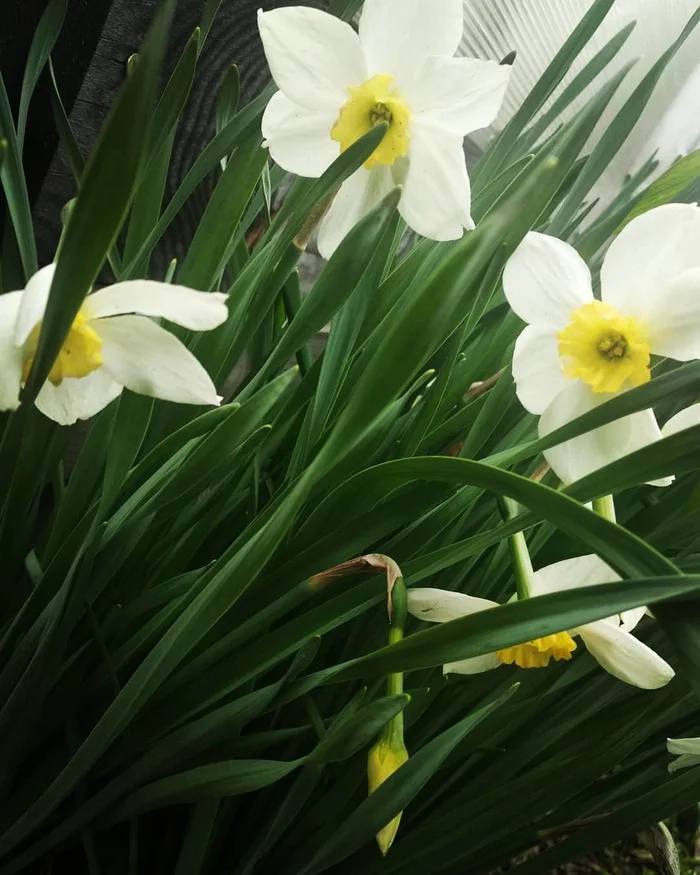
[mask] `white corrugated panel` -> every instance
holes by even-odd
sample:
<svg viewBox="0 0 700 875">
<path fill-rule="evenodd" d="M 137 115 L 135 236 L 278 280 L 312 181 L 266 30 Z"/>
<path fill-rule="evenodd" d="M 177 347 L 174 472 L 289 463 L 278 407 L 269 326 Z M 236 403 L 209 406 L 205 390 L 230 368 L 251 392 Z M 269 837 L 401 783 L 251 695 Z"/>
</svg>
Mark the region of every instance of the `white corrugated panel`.
<svg viewBox="0 0 700 875">
<path fill-rule="evenodd" d="M 473 57 L 500 59 L 513 50 L 517 51 L 512 83 L 502 111 L 492 130 L 499 130 L 519 106 L 572 30 L 592 4 L 593 0 L 465 0 L 465 32 L 460 52 Z M 605 199 L 617 190 L 625 174 L 637 168 L 657 149 L 661 167 L 666 167 L 680 154 L 684 154 L 700 146 L 700 30 L 698 26 L 666 70 L 642 118 L 606 174 L 598 192 Z M 595 136 L 599 136 L 654 62 L 673 41 L 698 7 L 698 0 L 617 0 L 601 27 L 569 71 L 563 84 L 567 84 L 608 40 L 630 21 L 637 20 L 635 29 L 609 69 L 612 73 L 634 58 L 638 61 L 601 120 Z M 581 108 L 591 94 L 588 90 L 571 106 L 570 115 Z M 477 139 L 484 143 L 485 135 L 477 135 Z"/>
</svg>

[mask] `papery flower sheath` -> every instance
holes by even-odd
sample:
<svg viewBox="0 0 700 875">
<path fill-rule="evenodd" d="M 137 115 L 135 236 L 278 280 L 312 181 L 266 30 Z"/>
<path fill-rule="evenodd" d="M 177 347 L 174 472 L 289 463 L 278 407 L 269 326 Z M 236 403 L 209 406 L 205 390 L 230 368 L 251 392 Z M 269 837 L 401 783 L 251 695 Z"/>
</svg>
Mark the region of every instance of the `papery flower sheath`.
<svg viewBox="0 0 700 875">
<path fill-rule="evenodd" d="M 574 248 L 559 239 L 531 231 L 506 264 L 503 280 L 504 291 L 511 308 L 528 324 L 517 340 L 512 361 L 518 397 L 528 411 L 540 415 L 539 434 L 543 436 L 628 389 L 649 381 L 652 354 L 683 361 L 700 358 L 700 209 L 697 205 L 671 204 L 656 208 L 632 220 L 612 243 L 601 268 L 601 300 L 594 298 L 590 270 Z M 647 410 L 623 418 L 544 452 L 548 462 L 561 480 L 568 484 L 611 462 L 662 438 L 653 411 Z"/>
<path fill-rule="evenodd" d="M 499 111 L 509 79 L 511 68 L 489 61 L 453 57 L 461 41 L 463 19 L 462 0 L 365 0 L 357 34 L 350 25 L 325 12 L 305 7 L 289 7 L 258 13 L 260 35 L 278 92 L 272 97 L 263 117 L 262 132 L 272 157 L 281 167 L 300 176 L 319 177 L 342 152 L 380 122 L 389 124 L 383 140 L 364 165 L 343 184 L 319 230 L 319 251 L 328 258 L 349 230 L 397 184 L 404 186 L 398 210 L 410 228 L 434 240 L 460 239 L 465 229 L 472 229 L 470 185 L 463 148 L 464 135 L 489 125 Z"/>
<path fill-rule="evenodd" d="M 497 668 L 503 664 L 515 664 L 522 668 L 538 668 L 547 666 L 551 660 L 569 660 L 577 647 L 574 637 L 580 637 L 596 661 L 613 676 L 631 685 L 645 689 L 654 689 L 666 685 L 674 675 L 672 667 L 650 648 L 631 634 L 647 610 L 641 607 L 617 615 L 491 653 L 444 665 L 444 673 L 474 674 Z M 588 555 L 558 562 L 534 572 L 530 584 L 532 597 L 620 580 L 619 576 L 596 555 Z M 431 622 L 444 622 L 498 607 L 497 602 L 461 593 L 429 588 L 415 588 L 408 591 L 408 610 L 414 617 Z"/>
<path fill-rule="evenodd" d="M 73 321 L 46 381 L 36 399 L 36 405 L 46 416 L 64 426 L 92 417 L 118 396 L 125 387 L 137 393 L 175 402 L 202 405 L 219 405 L 220 399 L 209 375 L 190 351 L 172 334 L 148 317 L 162 318 L 189 329 L 200 331 L 213 329 L 225 321 L 228 314 L 225 294 L 202 292 L 180 286 L 145 280 L 136 280 L 112 285 L 87 296 Z M 38 271 L 29 281 L 25 289 L 0 296 L 0 410 L 14 409 L 18 406 L 21 387 L 28 376 L 36 353 L 41 326 L 55 269 L 53 264 Z"/>
</svg>

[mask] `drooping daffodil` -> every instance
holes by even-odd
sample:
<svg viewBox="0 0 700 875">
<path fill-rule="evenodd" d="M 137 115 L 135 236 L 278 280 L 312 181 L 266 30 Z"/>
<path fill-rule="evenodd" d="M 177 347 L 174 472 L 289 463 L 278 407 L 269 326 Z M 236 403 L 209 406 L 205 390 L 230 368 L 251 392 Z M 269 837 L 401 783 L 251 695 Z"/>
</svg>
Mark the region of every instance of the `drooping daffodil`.
<svg viewBox="0 0 700 875">
<path fill-rule="evenodd" d="M 357 34 L 349 24 L 317 9 L 295 6 L 258 13 L 259 30 L 272 75 L 279 90 L 270 101 L 263 116 L 262 133 L 273 160 L 286 170 L 304 177 L 319 177 L 339 155 L 380 122 L 389 124 L 384 139 L 367 161 L 342 186 L 319 230 L 319 252 L 327 258 L 357 221 L 398 184 L 404 186 L 398 210 L 410 228 L 433 240 L 460 239 L 465 229 L 472 229 L 470 185 L 463 148 L 463 136 L 490 124 L 499 111 L 510 76 L 510 68 L 494 62 L 454 57 L 463 33 L 463 0 L 365 0 Z"/>
<path fill-rule="evenodd" d="M 221 400 L 208 373 L 181 341 L 149 317 L 159 317 L 189 329 L 199 331 L 214 329 L 226 320 L 228 313 L 225 294 L 200 292 L 186 287 L 145 280 L 136 280 L 113 284 L 87 296 L 73 321 L 47 379 L 36 397 L 36 405 L 43 414 L 61 425 L 92 417 L 120 395 L 124 387 L 134 392 L 174 402 L 201 405 L 218 405 Z M 39 270 L 29 281 L 25 289 L 0 296 L 0 410 L 10 410 L 19 407 L 21 387 L 28 377 L 37 349 L 41 327 L 55 270 L 53 264 Z"/>
<path fill-rule="evenodd" d="M 696 737 L 688 737 L 690 738 L 667 739 L 667 748 L 668 752 L 677 756 L 677 758 L 669 763 L 668 768 L 669 772 L 673 772 L 682 769 L 700 765 L 700 738 Z"/>
<path fill-rule="evenodd" d="M 492 653 L 447 664 L 443 667 L 444 673 L 473 674 L 495 669 L 504 664 L 514 664 L 522 668 L 539 668 L 547 666 L 551 660 L 569 660 L 577 648 L 576 637 L 580 637 L 588 650 L 601 666 L 613 676 L 627 683 L 643 689 L 654 689 L 666 685 L 674 675 L 672 667 L 650 648 L 631 634 L 647 609 L 641 607 L 626 612 L 541 638 L 529 641 Z M 534 597 L 619 580 L 619 576 L 596 555 L 589 555 L 561 561 L 534 572 L 530 582 L 530 596 Z M 408 590 L 408 610 L 414 617 L 431 622 L 444 622 L 498 607 L 497 602 L 460 593 L 431 588 L 414 588 Z"/>
<path fill-rule="evenodd" d="M 654 209 L 632 220 L 612 242 L 601 267 L 601 299 L 594 298 L 590 270 L 572 246 L 556 238 L 535 232 L 529 233 L 505 266 L 503 281 L 505 295 L 514 312 L 528 324 L 518 338 L 512 360 L 518 398 L 528 411 L 540 415 L 539 432 L 542 437 L 626 390 L 643 384 L 651 378 L 651 354 L 684 361 L 700 358 L 700 209 L 697 205 L 671 204 Z M 568 484 L 627 454 L 661 439 L 661 433 L 652 410 L 632 414 L 544 452 L 547 460 L 561 480 Z"/>
</svg>

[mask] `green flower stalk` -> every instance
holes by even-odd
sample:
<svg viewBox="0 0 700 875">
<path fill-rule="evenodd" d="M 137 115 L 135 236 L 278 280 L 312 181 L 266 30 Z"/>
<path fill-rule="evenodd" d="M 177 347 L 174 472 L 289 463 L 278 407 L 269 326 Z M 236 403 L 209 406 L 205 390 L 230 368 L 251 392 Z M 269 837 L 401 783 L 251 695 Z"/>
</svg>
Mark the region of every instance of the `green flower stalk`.
<svg viewBox="0 0 700 875">
<path fill-rule="evenodd" d="M 404 720 L 403 713 L 399 713 L 385 726 L 379 739 L 369 752 L 367 769 L 368 781 L 368 794 L 372 793 L 404 764 L 410 758 L 404 742 Z M 403 639 L 407 605 L 406 589 L 403 577 L 399 576 L 395 581 L 390 595 L 391 613 L 388 643 L 393 644 Z M 397 834 L 403 812 L 399 812 L 393 819 L 376 834 L 376 840 L 382 855 L 386 855 L 393 843 Z M 390 673 L 387 678 L 387 695 L 397 695 L 403 693 L 403 673 Z"/>
</svg>

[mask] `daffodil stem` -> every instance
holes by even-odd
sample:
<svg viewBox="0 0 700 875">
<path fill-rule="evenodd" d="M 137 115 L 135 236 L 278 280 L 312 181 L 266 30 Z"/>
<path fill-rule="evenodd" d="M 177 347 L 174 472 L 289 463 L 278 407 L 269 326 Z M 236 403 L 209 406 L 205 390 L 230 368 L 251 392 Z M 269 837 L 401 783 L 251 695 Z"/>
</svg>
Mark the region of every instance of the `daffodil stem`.
<svg viewBox="0 0 700 875">
<path fill-rule="evenodd" d="M 403 577 L 398 577 L 394 583 L 391 593 L 392 612 L 388 637 L 388 644 L 390 645 L 400 642 L 404 637 L 404 627 L 407 611 L 407 599 L 405 583 Z M 404 691 L 404 679 L 402 671 L 388 674 L 387 679 L 387 695 L 401 695 Z M 384 728 L 388 738 L 395 733 L 403 734 L 403 715 L 401 712 Z"/>
<path fill-rule="evenodd" d="M 616 522 L 616 514 L 615 510 L 614 499 L 612 495 L 607 495 L 593 501 L 593 507 L 594 511 L 604 518 L 614 523 Z"/>
<path fill-rule="evenodd" d="M 404 688 L 403 681 L 403 673 L 400 672 L 396 673 L 390 673 L 387 678 L 387 691 L 389 695 L 398 695 L 402 693 Z M 402 640 L 404 636 L 404 632 L 402 627 L 392 627 L 389 631 L 388 642 L 390 645 L 398 642 Z"/>
<path fill-rule="evenodd" d="M 521 531 L 509 538 L 509 544 L 514 573 L 517 595 L 519 600 L 528 599 L 531 594 L 531 582 L 534 573 L 525 536 Z M 500 510 L 505 521 L 513 519 L 518 514 L 518 504 L 511 499 L 503 497 L 499 501 Z"/>
</svg>

